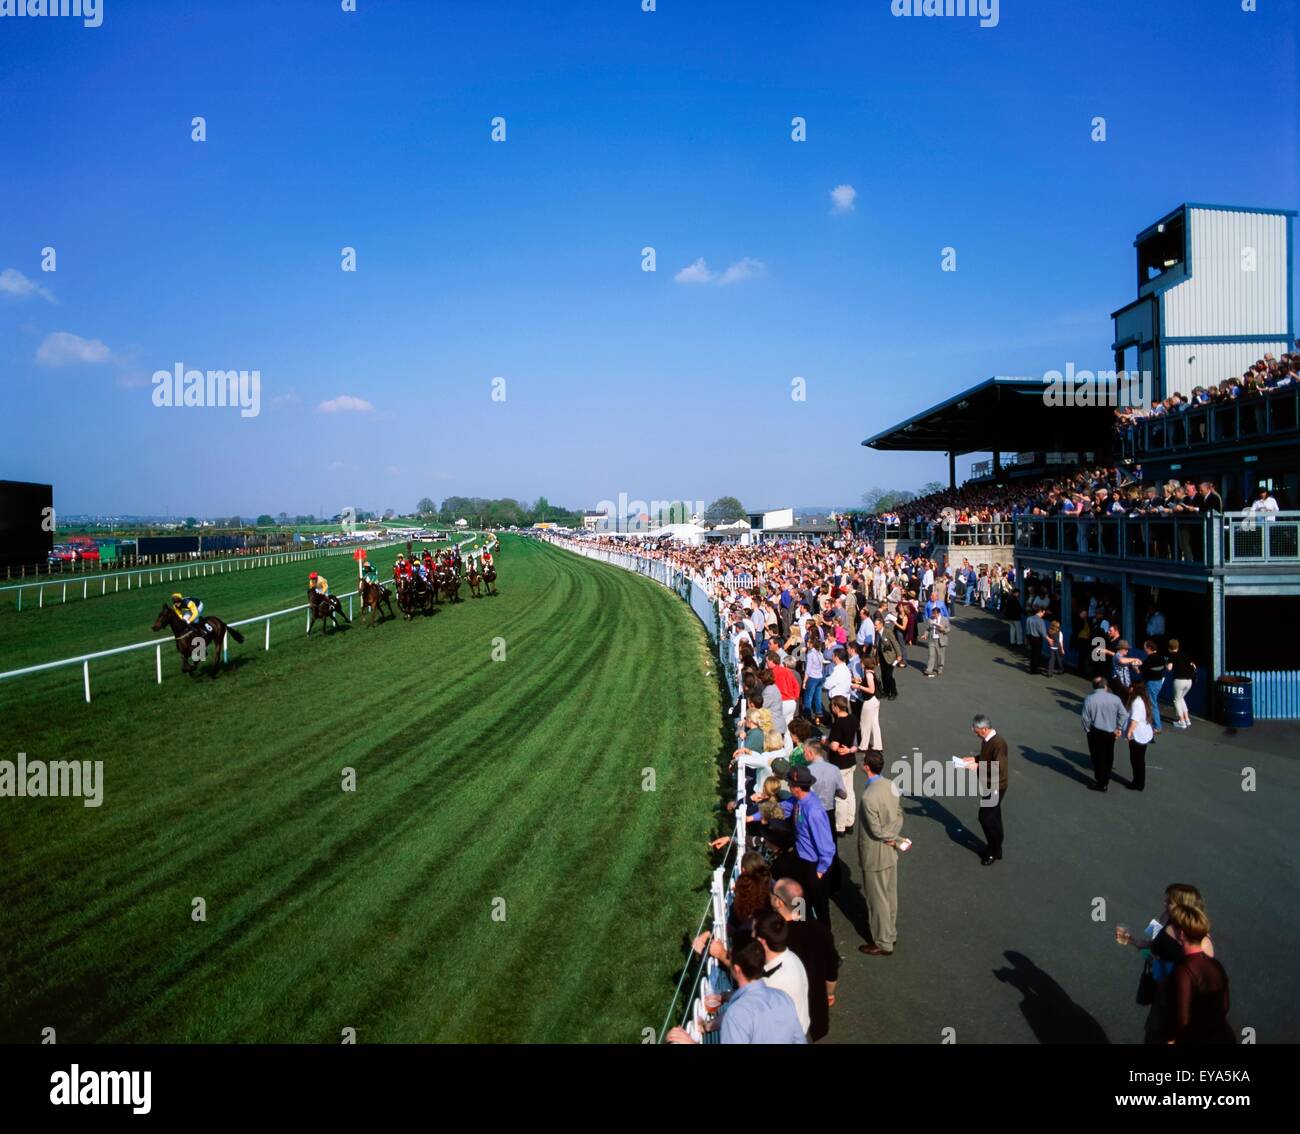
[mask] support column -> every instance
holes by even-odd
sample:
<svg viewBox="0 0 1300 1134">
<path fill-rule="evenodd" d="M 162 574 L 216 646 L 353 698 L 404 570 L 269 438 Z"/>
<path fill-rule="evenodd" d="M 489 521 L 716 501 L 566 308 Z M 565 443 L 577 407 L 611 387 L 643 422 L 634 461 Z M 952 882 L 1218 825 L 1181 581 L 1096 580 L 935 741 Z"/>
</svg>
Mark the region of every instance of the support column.
<svg viewBox="0 0 1300 1134">
<path fill-rule="evenodd" d="M 994 450 L 992 456 L 992 462 L 993 476 L 995 483 L 1001 483 L 1002 477 L 1002 468 L 1000 460 L 1000 451 Z"/>
<path fill-rule="evenodd" d="M 949 468 L 949 488 L 954 490 L 957 486 L 956 482 L 955 461 L 955 452 L 948 452 Z"/>
</svg>

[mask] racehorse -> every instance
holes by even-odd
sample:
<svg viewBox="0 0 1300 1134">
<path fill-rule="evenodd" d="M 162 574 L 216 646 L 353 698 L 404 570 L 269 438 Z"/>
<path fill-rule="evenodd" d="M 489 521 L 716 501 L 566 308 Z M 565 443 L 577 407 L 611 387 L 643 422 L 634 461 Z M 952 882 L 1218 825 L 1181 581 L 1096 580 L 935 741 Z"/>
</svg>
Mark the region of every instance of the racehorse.
<svg viewBox="0 0 1300 1134">
<path fill-rule="evenodd" d="M 494 564 L 489 563 L 485 565 L 483 572 L 483 581 L 488 594 L 495 595 L 498 593 L 495 585 L 497 575 Z"/>
<path fill-rule="evenodd" d="M 391 602 L 390 593 L 385 585 L 361 580 L 361 593 L 363 613 L 369 612 L 368 626 L 374 626 L 377 616 L 382 620 L 381 607 L 386 607 L 389 619 L 395 617 Z"/>
<path fill-rule="evenodd" d="M 337 628 L 339 617 L 346 624 L 350 621 L 343 611 L 339 599 L 333 595 L 319 595 L 314 592 L 309 592 L 309 602 L 311 614 L 307 633 L 310 634 L 317 620 L 325 620 L 325 633 Z"/>
<path fill-rule="evenodd" d="M 222 648 L 227 633 L 238 643 L 244 642 L 244 637 L 236 628 L 215 617 L 206 616 L 191 624 L 186 622 L 172 606 L 164 605 L 152 627 L 154 633 L 166 627 L 173 632 L 178 650 L 182 657 L 182 673 L 193 673 L 212 656 L 214 663 L 214 673 L 220 669 Z"/>
<path fill-rule="evenodd" d="M 471 561 L 468 571 L 467 578 L 467 582 L 471 592 L 472 597 L 481 597 L 480 591 L 482 578 L 478 572 L 477 565 Z"/>
<path fill-rule="evenodd" d="M 402 575 L 397 582 L 397 597 L 398 605 L 407 621 L 412 620 L 415 601 L 413 579 Z"/>
<path fill-rule="evenodd" d="M 453 567 L 443 571 L 441 584 L 442 590 L 448 601 L 453 603 L 461 601 L 459 592 L 461 584 L 461 580 L 458 571 Z"/>
<path fill-rule="evenodd" d="M 414 607 L 418 607 L 421 611 L 427 615 L 432 613 L 436 597 L 436 584 L 426 580 L 417 573 L 413 578 L 412 602 Z"/>
</svg>

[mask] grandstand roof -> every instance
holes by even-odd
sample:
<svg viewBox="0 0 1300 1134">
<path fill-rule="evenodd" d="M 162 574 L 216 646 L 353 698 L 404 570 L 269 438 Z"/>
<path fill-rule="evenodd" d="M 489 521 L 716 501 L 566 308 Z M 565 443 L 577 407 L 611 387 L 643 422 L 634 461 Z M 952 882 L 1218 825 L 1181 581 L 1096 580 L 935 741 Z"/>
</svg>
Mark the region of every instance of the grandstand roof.
<svg viewBox="0 0 1300 1134">
<path fill-rule="evenodd" d="M 1070 407 L 1068 412 L 1044 402 L 1044 378 L 993 376 L 918 414 L 861 442 L 879 451 L 943 451 L 955 454 L 1026 449 L 1092 449 L 1106 441 L 1113 418 L 1112 408 Z"/>
</svg>

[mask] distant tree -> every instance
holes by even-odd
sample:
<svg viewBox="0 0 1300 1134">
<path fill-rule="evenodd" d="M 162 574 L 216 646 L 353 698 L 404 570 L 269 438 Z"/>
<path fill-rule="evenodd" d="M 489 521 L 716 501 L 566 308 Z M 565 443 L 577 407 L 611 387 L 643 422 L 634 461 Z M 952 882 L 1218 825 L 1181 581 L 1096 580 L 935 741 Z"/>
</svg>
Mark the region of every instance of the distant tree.
<svg viewBox="0 0 1300 1134">
<path fill-rule="evenodd" d="M 272 516 L 268 514 L 263 514 L 258 517 L 256 522 L 259 527 L 272 525 L 274 521 Z"/>
<path fill-rule="evenodd" d="M 198 520 L 194 517 L 188 517 L 185 521 L 185 527 L 190 528 L 198 527 Z"/>
<path fill-rule="evenodd" d="M 242 518 L 237 515 L 229 518 L 227 522 L 227 526 L 233 528 L 238 528 L 243 526 Z"/>
<path fill-rule="evenodd" d="M 920 491 L 920 496 L 926 496 L 946 491 L 948 486 L 941 482 L 931 481 L 923 485 Z"/>
<path fill-rule="evenodd" d="M 862 505 L 867 512 L 872 513 L 878 511 L 877 504 L 881 497 L 885 495 L 885 490 L 876 485 L 862 493 L 861 500 Z"/>
<path fill-rule="evenodd" d="M 422 515 L 430 515 L 435 514 L 438 510 L 436 503 L 428 497 L 423 497 L 417 505 L 417 512 Z"/>
<path fill-rule="evenodd" d="M 386 521 L 395 518 L 395 511 L 391 507 L 384 510 L 383 517 Z"/>
<path fill-rule="evenodd" d="M 673 501 L 660 507 L 656 521 L 661 525 L 680 524 L 689 522 L 692 514 L 688 503 L 681 501 Z"/>
<path fill-rule="evenodd" d="M 884 493 L 876 502 L 875 511 L 880 512 L 888 511 L 907 503 L 916 498 L 914 493 L 904 490 L 892 490 Z"/>
<path fill-rule="evenodd" d="M 747 518 L 748 514 L 739 500 L 731 496 L 724 496 L 713 501 L 707 508 L 704 515 L 705 522 L 712 526 Z"/>
</svg>

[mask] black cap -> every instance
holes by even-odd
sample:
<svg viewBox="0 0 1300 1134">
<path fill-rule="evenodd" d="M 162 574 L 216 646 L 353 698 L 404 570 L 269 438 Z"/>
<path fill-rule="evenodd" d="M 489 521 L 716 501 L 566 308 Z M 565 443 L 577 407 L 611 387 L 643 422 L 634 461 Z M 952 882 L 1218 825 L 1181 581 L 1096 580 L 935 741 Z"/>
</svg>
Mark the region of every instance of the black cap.
<svg viewBox="0 0 1300 1134">
<path fill-rule="evenodd" d="M 813 785 L 814 781 L 811 771 L 805 766 L 797 766 L 791 770 L 788 776 L 788 783 L 792 786 L 796 786 L 808 791 Z"/>
</svg>

